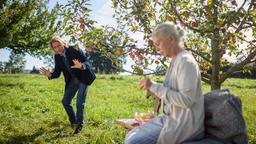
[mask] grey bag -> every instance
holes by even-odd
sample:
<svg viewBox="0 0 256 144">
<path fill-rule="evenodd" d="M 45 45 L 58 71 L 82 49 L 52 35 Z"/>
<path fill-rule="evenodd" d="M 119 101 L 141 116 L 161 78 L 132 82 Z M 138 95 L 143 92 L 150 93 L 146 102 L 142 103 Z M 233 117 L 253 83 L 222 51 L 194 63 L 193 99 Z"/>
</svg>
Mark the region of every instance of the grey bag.
<svg viewBox="0 0 256 144">
<path fill-rule="evenodd" d="M 195 142 L 183 143 L 186 144 L 223 144 L 248 144 L 248 139 L 246 126 L 242 113 L 242 106 L 240 98 L 235 96 L 228 91 L 230 90 L 225 89 L 223 90 L 215 90 L 204 95 L 205 99 L 205 137 L 203 140 Z"/>
</svg>

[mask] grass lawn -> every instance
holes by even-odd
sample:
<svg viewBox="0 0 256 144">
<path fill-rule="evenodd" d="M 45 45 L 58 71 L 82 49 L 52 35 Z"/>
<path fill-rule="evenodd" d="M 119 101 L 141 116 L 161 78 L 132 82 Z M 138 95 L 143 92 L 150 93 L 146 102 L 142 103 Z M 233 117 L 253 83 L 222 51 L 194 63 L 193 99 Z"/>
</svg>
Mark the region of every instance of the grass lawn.
<svg viewBox="0 0 256 144">
<path fill-rule="evenodd" d="M 96 81 L 90 86 L 86 101 L 86 120 L 84 129 L 79 135 L 73 136 L 72 134 L 73 130 L 70 128 L 67 116 L 62 105 L 61 101 L 64 89 L 64 82 L 63 77 L 50 81 L 44 77 L 39 75 L 28 75 L 20 74 L 14 75 L 0 74 L 0 143 L 64 143 L 92 143 L 90 144 L 98 143 L 102 144 L 107 143 L 123 143 L 126 130 L 114 123 L 114 120 L 118 118 L 132 118 L 136 111 L 153 111 L 153 101 L 145 98 L 145 92 L 139 90 L 137 84 L 141 77 L 136 76 L 98 75 Z M 234 94 L 238 96 L 242 99 L 244 116 L 246 121 L 250 140 L 250 144 L 256 144 L 256 80 L 240 79 L 229 79 L 223 84 L 222 88 L 228 88 Z M 204 93 L 210 91 L 210 86 L 203 84 Z M 153 77 L 154 81 L 162 82 L 162 78 L 157 77 Z"/>
</svg>

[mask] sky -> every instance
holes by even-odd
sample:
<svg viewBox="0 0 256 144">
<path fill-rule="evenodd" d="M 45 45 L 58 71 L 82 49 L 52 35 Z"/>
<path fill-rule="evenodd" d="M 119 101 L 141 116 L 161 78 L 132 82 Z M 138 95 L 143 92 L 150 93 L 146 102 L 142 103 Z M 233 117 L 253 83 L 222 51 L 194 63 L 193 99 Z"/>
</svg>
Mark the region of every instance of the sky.
<svg viewBox="0 0 256 144">
<path fill-rule="evenodd" d="M 98 26 L 103 25 L 109 25 L 114 27 L 117 26 L 117 25 L 114 18 L 112 18 L 112 16 L 114 12 L 114 9 L 110 7 L 112 6 L 111 0 L 91 0 L 91 6 L 89 7 L 92 11 L 90 15 L 92 19 L 98 22 Z M 41 67 L 46 66 L 46 64 L 44 64 L 44 60 L 41 60 L 37 58 L 31 56 L 27 54 L 25 57 L 26 61 L 26 64 L 25 69 L 29 69 L 30 70 L 35 66 L 36 68 L 40 68 Z M 0 49 L 0 61 L 8 61 L 9 59 L 10 51 L 6 49 Z M 58 1 L 63 4 L 67 2 L 67 0 L 51 0 L 49 6 L 51 7 Z M 125 65 L 124 67 L 128 68 L 130 66 Z"/>
</svg>

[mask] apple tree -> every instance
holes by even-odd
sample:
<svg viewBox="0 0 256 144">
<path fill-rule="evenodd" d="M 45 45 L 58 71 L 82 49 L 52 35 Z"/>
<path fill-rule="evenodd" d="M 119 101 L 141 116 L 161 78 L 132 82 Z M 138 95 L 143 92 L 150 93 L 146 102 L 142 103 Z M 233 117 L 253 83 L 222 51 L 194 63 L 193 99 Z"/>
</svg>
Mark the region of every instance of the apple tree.
<svg viewBox="0 0 256 144">
<path fill-rule="evenodd" d="M 63 21 L 62 22 L 62 35 L 70 37 L 70 42 L 76 46 L 83 47 L 89 55 L 89 59 L 91 58 L 95 60 L 95 56 L 101 59 L 107 59 L 104 61 L 111 61 L 112 66 L 112 70 L 115 69 L 119 71 L 123 71 L 122 65 L 126 62 L 125 60 L 125 56 L 128 52 L 126 48 L 131 43 L 134 41 L 130 38 L 129 38 L 127 33 L 119 26 L 118 28 L 114 28 L 107 25 L 96 26 L 97 22 L 91 19 L 89 14 L 91 10 L 89 9 L 90 1 L 88 0 L 73 0 L 75 1 L 70 1 L 66 4 L 57 6 L 59 10 L 59 15 Z M 97 63 L 96 61 L 91 63 Z"/>
<path fill-rule="evenodd" d="M 138 32 L 144 34 L 144 48 L 133 45 L 130 49 L 130 57 L 136 61 L 140 61 L 135 68 L 143 69 L 147 68 L 147 65 L 155 62 L 157 64 L 165 64 L 166 59 L 158 56 L 155 48 L 149 38 L 155 26 L 165 21 L 170 21 L 176 24 L 178 27 L 187 32 L 187 35 L 184 39 L 184 47 L 188 50 L 192 52 L 198 62 L 202 72 L 202 80 L 211 85 L 212 90 L 220 88 L 222 83 L 230 76 L 237 71 L 243 70 L 245 66 L 251 63 L 255 63 L 256 47 L 256 0 L 243 0 L 239 1 L 233 0 L 202 0 L 196 1 L 188 0 L 184 1 L 176 0 L 138 0 L 134 1 L 126 0 L 112 0 L 116 15 L 119 25 L 124 25 L 133 32 Z M 221 67 L 232 63 L 231 67 L 226 71 L 222 71 Z"/>
<path fill-rule="evenodd" d="M 42 56 L 48 55 L 48 44 L 53 34 L 54 34 L 58 31 L 57 12 L 56 6 L 49 10 L 47 5 L 49 1 L 47 0 L 1 0 L 0 5 L 0 19 L 1 19 L 0 23 L 1 27 L 0 28 L 0 49 L 4 48 L 8 48 L 12 51 L 17 54 L 21 54 L 28 53 L 35 56 L 41 55 Z"/>
</svg>

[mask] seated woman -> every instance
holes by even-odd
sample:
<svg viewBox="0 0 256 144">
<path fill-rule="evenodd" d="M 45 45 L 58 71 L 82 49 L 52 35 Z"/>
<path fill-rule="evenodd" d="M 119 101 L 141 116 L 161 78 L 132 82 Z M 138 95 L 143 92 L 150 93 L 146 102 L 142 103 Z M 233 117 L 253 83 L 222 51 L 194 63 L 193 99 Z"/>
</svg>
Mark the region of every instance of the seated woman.
<svg viewBox="0 0 256 144">
<path fill-rule="evenodd" d="M 160 98 L 162 102 L 163 114 L 155 118 L 149 122 L 139 127 L 132 130 L 126 135 L 125 144 L 178 144 L 203 138 L 204 134 L 204 100 L 201 88 L 201 77 L 199 68 L 197 63 L 192 55 L 181 47 L 180 42 L 183 32 L 179 30 L 170 22 L 165 22 L 156 27 L 152 34 L 152 39 L 156 47 L 160 52 L 161 55 L 172 59 L 167 71 L 163 85 L 157 84 L 153 82 L 149 79 L 145 78 L 140 81 L 139 86 L 141 89 L 148 90 Z"/>
</svg>

